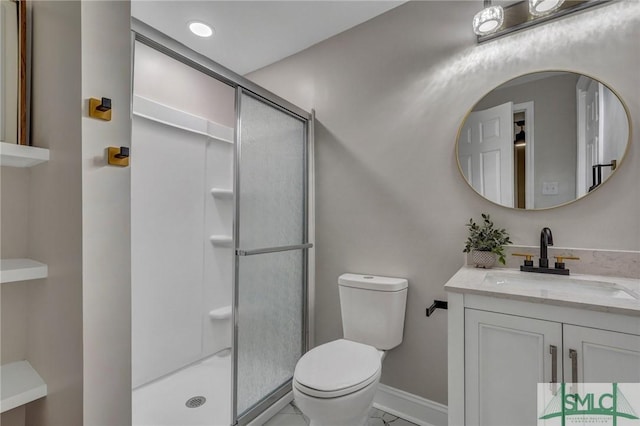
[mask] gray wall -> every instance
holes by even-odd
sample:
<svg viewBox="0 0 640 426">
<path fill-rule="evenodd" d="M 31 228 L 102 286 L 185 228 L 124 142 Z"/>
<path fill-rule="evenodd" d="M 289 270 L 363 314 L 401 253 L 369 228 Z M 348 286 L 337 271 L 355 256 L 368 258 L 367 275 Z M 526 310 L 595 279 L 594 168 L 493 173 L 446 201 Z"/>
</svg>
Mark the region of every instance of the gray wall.
<svg viewBox="0 0 640 426">
<path fill-rule="evenodd" d="M 0 258 L 28 258 L 28 202 L 30 175 L 29 169 L 8 167 L 1 167 L 0 175 Z M 22 282 L 2 283 L 0 297 L 1 302 L 0 313 L 0 363 L 5 364 L 26 359 L 27 355 L 28 305 L 28 297 L 29 287 Z M 25 417 L 25 407 L 18 407 L 0 414 L 0 424 L 7 426 L 23 426 Z"/>
<path fill-rule="evenodd" d="M 32 170 L 29 198 L 29 255 L 49 265 L 49 277 L 41 283 L 29 283 L 28 359 L 48 385 L 49 392 L 47 397 L 27 406 L 26 425 L 42 425 L 77 424 L 82 421 L 82 289 L 81 152 L 82 148 L 80 90 L 80 5 L 74 2 L 61 2 L 57 5 L 46 2 L 33 2 L 33 32 L 32 141 L 34 145 L 50 148 L 50 161 Z"/>
<path fill-rule="evenodd" d="M 1 415 L 4 426 L 125 425 L 131 422 L 130 333 L 129 169 L 105 167 L 105 147 L 128 145 L 130 140 L 130 11 L 128 2 L 34 1 L 33 10 L 32 143 L 50 149 L 50 161 L 27 170 L 2 169 L 2 257 L 29 257 L 48 264 L 49 274 L 47 279 L 2 285 L 2 363 L 26 358 L 40 374 L 48 385 L 48 396 Z M 110 96 L 114 102 L 113 119 L 110 123 L 85 117 L 88 97 Z"/>
<path fill-rule="evenodd" d="M 626 114 L 619 100 L 615 94 L 605 87 L 602 93 L 602 98 L 603 110 L 600 117 L 604 123 L 603 134 L 604 154 L 603 163 L 608 163 L 612 160 L 617 159 L 619 164 L 625 153 L 627 147 L 628 135 L 628 127 Z M 609 169 L 605 168 L 602 176 L 607 177 Z"/>
<path fill-rule="evenodd" d="M 2 1 L 0 4 L 0 38 L 2 41 L 2 54 L 0 57 L 0 88 L 2 92 L 0 99 L 0 141 L 4 142 L 17 143 L 18 105 L 18 23 L 16 18 L 18 8 L 16 2 L 8 2 Z"/>
<path fill-rule="evenodd" d="M 458 129 L 466 113 L 489 90 L 510 79 L 528 72 L 551 69 L 574 69 L 601 79 L 621 94 L 629 107 L 634 127 L 640 126 L 640 52 L 636 44 L 640 36 L 640 3 L 631 0 L 618 2 L 477 46 L 470 28 L 472 16 L 480 9 L 480 2 L 411 2 L 278 63 L 248 75 L 251 79 L 306 109 L 316 108 L 318 123 L 316 136 L 317 204 L 316 344 L 342 337 L 337 278 L 343 271 L 406 277 L 410 283 L 404 342 L 385 359 L 382 383 L 446 404 L 447 394 L 447 318 L 444 310 L 427 319 L 423 310 L 437 298 L 447 298 L 442 286 L 463 263 L 462 250 L 466 234 L 465 221 L 487 211 L 499 226 L 507 228 L 516 244 L 537 246 L 541 227 L 550 226 L 557 246 L 611 249 L 640 250 L 640 153 L 637 133 L 622 167 L 603 188 L 568 206 L 545 211 L 515 211 L 495 205 L 479 197 L 465 182 L 457 168 L 454 146 Z"/>
<path fill-rule="evenodd" d="M 0 235 L 1 239 L 0 254 L 2 258 L 23 258 L 28 257 L 27 243 L 28 237 L 28 199 L 30 174 L 28 169 L 8 167 L 1 167 L 0 172 L 1 195 L 0 202 Z M 19 282 L 2 284 L 1 291 L 1 344 L 0 362 L 4 364 L 25 359 L 27 347 L 26 337 L 27 325 L 26 306 L 28 294 L 28 287 Z"/>
<path fill-rule="evenodd" d="M 490 92 L 475 106 L 474 110 L 484 109 L 511 101 L 515 103 L 533 102 L 535 127 L 534 138 L 534 208 L 543 208 L 557 206 L 572 201 L 576 197 L 577 127 L 576 84 L 579 76 L 575 73 L 546 78 L 523 84 L 503 88 Z M 558 195 L 542 195 L 542 182 L 558 182 Z M 531 134 L 531 122 L 524 129 Z"/>
<path fill-rule="evenodd" d="M 106 163 L 105 152 L 108 146 L 131 146 L 131 4 L 127 1 L 84 1 L 82 5 L 82 97 L 86 118 L 87 99 L 108 96 L 113 100 L 112 121 L 108 122 L 87 118 L 82 119 L 82 284 L 83 332 L 83 424 L 94 426 L 125 425 L 131 423 L 131 237 L 130 226 L 131 204 L 131 168 L 110 167 Z M 135 153 L 131 152 L 131 165 L 135 163 Z"/>
<path fill-rule="evenodd" d="M 131 146 L 131 56 L 130 5 L 129 1 L 84 1 L 82 5 L 81 21 L 82 32 L 82 104 L 85 108 L 82 115 L 82 199 L 83 319 L 83 424 L 89 426 L 128 425 L 131 421 L 131 285 L 130 205 L 131 195 L 130 168 L 111 167 L 106 164 L 105 149 L 110 146 Z M 89 118 L 86 110 L 89 98 L 111 97 L 113 101 L 112 121 L 108 122 Z M 132 151 L 131 164 L 135 163 L 135 152 Z"/>
</svg>

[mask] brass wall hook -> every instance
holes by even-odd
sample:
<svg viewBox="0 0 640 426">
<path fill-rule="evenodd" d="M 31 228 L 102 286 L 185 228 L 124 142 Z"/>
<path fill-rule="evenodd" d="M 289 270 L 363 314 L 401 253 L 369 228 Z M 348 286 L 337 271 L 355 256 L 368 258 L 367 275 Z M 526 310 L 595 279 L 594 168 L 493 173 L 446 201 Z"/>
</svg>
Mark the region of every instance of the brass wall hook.
<svg viewBox="0 0 640 426">
<path fill-rule="evenodd" d="M 129 166 L 129 147 L 108 147 L 108 164 L 114 166 L 125 167 Z"/>
<path fill-rule="evenodd" d="M 89 98 L 89 115 L 90 117 L 107 121 L 111 121 L 111 99 L 103 97 L 101 99 L 93 98 Z"/>
</svg>

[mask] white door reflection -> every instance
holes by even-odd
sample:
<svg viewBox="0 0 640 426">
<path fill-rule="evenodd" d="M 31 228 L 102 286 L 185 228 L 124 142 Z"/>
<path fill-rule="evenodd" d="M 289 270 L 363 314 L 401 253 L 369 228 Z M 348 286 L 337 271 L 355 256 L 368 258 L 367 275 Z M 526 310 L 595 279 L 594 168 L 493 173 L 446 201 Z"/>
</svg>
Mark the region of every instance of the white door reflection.
<svg viewBox="0 0 640 426">
<path fill-rule="evenodd" d="M 462 130 L 463 140 L 459 141 L 458 154 L 463 173 L 474 189 L 486 198 L 496 203 L 511 207 L 513 206 L 513 167 L 511 119 L 513 106 L 512 101 L 491 108 L 470 113 Z"/>
</svg>

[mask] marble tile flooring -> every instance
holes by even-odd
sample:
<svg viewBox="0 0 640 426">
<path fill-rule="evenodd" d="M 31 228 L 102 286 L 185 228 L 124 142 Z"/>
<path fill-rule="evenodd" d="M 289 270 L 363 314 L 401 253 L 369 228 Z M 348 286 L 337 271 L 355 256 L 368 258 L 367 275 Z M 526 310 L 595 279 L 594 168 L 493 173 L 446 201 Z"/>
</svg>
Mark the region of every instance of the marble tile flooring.
<svg viewBox="0 0 640 426">
<path fill-rule="evenodd" d="M 264 426 L 309 426 L 309 421 L 292 402 L 283 408 L 280 412 L 267 422 Z M 416 426 L 415 424 L 387 413 L 376 408 L 372 408 L 369 415 L 367 426 Z M 338 426 L 351 426 L 349 425 L 335 425 Z"/>
</svg>

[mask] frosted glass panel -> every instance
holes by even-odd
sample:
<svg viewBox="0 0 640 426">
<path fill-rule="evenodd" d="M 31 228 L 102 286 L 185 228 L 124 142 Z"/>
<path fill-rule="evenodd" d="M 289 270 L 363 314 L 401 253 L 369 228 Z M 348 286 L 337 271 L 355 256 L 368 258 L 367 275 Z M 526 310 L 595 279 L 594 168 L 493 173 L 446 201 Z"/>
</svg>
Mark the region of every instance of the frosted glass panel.
<svg viewBox="0 0 640 426">
<path fill-rule="evenodd" d="M 241 146 L 239 191 L 240 209 L 240 221 L 239 248 L 250 249 L 303 244 L 304 182 L 304 135 L 305 129 L 304 122 L 265 103 L 243 94 L 241 101 L 241 123 L 240 134 Z"/>
<path fill-rule="evenodd" d="M 303 251 L 297 250 L 243 257 L 239 257 L 238 292 L 237 379 L 237 413 L 241 415 L 292 377 L 296 363 L 301 356 L 302 340 L 303 296 Z"/>
</svg>

